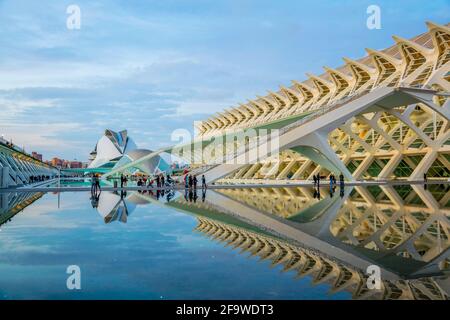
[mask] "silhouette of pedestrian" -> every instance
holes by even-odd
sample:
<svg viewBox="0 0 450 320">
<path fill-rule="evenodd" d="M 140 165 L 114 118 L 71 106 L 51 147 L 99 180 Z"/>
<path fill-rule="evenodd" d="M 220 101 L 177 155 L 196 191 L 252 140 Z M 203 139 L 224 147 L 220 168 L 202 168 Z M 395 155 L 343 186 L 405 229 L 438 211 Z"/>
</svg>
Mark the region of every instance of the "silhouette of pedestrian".
<svg viewBox="0 0 450 320">
<path fill-rule="evenodd" d="M 202 181 L 202 189 L 206 189 L 207 188 L 205 175 L 202 175 L 202 179 L 201 177 Z"/>
<path fill-rule="evenodd" d="M 191 189 L 193 185 L 193 179 L 191 175 L 189 175 L 188 182 L 190 190 Z"/>
<path fill-rule="evenodd" d="M 96 192 L 99 191 L 101 192 L 100 180 L 99 177 L 96 177 L 96 182 L 95 180 L 96 186 L 95 185 Z"/>
<path fill-rule="evenodd" d="M 91 182 L 91 193 L 92 195 L 95 191 L 95 175 L 92 175 Z"/>
<path fill-rule="evenodd" d="M 340 185 L 342 189 L 344 186 L 344 177 L 342 173 L 341 172 L 339 177 L 340 181 Z"/>
<path fill-rule="evenodd" d="M 193 183 L 194 189 L 197 189 L 197 185 L 198 181 L 196 176 L 194 176 L 193 179 Z"/>
</svg>

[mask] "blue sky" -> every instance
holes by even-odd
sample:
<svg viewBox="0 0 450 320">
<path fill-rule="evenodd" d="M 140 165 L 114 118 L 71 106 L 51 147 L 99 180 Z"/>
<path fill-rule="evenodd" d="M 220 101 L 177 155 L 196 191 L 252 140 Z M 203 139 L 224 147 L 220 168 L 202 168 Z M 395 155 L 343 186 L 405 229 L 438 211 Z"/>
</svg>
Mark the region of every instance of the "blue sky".
<svg viewBox="0 0 450 320">
<path fill-rule="evenodd" d="M 112 1 L 0 0 L 0 134 L 31 151 L 41 151 L 47 159 L 53 156 L 84 160 L 106 127 L 115 130 L 128 129 L 139 147 L 154 149 L 171 144 L 171 132 L 178 128 L 192 129 L 192 123 L 222 109 L 277 89 L 279 85 L 288 85 L 292 79 L 303 80 L 306 72 L 321 73 L 324 65 L 335 67 L 341 65 L 343 56 L 357 58 L 365 55 L 364 47 L 381 49 L 394 43 L 390 35 L 395 34 L 407 38 L 426 31 L 425 20 L 443 24 L 450 22 L 450 0 L 367 1 L 363 0 L 326 1 L 206 0 Z M 73 3 L 81 8 L 81 30 L 69 30 L 66 26 L 66 7 Z M 367 7 L 372 4 L 380 5 L 382 29 L 370 30 L 366 27 Z"/>
</svg>

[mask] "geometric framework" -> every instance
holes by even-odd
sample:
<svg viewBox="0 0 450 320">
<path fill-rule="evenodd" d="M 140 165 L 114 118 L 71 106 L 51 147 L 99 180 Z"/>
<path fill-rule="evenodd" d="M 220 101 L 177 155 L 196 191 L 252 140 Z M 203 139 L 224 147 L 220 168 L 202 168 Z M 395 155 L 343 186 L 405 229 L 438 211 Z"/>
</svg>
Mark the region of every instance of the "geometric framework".
<svg viewBox="0 0 450 320">
<path fill-rule="evenodd" d="M 394 36 L 395 45 L 383 50 L 367 50 L 368 55 L 359 59 L 344 58 L 345 65 L 335 68 L 325 67 L 325 73 L 320 75 L 308 74 L 308 79 L 302 82 L 294 81 L 290 87 L 281 86 L 279 91 L 251 100 L 246 103 L 217 114 L 196 125 L 198 134 L 194 141 L 186 145 L 188 151 L 200 146 L 201 152 L 181 154 L 195 171 L 204 173 L 208 183 L 269 183 L 274 180 L 281 181 L 309 179 L 318 172 L 322 176 L 343 173 L 347 180 L 364 179 L 402 179 L 415 180 L 423 178 L 424 174 L 431 178 L 449 178 L 450 150 L 450 26 L 427 22 L 428 31 L 409 40 Z M 215 144 L 208 140 L 225 137 L 250 128 L 255 129 L 280 129 L 279 141 L 289 141 L 280 147 L 278 157 L 267 157 L 251 163 L 243 161 L 256 147 L 247 140 L 227 142 L 217 150 Z M 106 177 L 147 161 L 163 152 L 170 152 L 179 147 L 169 147 L 152 153 L 122 167 L 116 167 Z M 223 163 L 224 157 L 233 164 Z"/>
<path fill-rule="evenodd" d="M 363 112 L 352 117 L 326 134 L 327 143 L 354 179 L 407 179 L 412 180 L 420 178 L 425 174 L 429 177 L 450 178 L 450 127 L 449 123 L 450 103 L 448 92 L 450 92 L 450 27 L 427 23 L 429 31 L 410 40 L 394 37 L 396 45 L 381 51 L 367 49 L 368 56 L 358 60 L 344 59 L 345 65 L 337 69 L 325 68 L 326 73 L 320 76 L 308 75 L 309 79 L 302 83 L 294 81 L 291 88 L 281 87 L 280 91 L 258 99 L 219 114 L 203 122 L 199 128 L 200 136 L 208 137 L 225 130 L 236 130 L 240 128 L 256 127 L 269 123 L 275 119 L 282 119 L 296 114 L 323 109 L 341 99 L 359 94 L 364 95 L 382 86 L 429 88 L 437 91 L 432 101 L 420 101 L 410 104 L 402 104 L 400 100 L 396 107 Z M 270 180 L 295 180 L 308 179 L 320 172 L 324 177 L 329 174 L 330 170 L 308 157 L 292 150 L 281 151 L 277 160 L 269 159 L 241 167 L 216 183 L 227 183 L 270 182 Z M 248 110 L 245 118 L 243 109 Z"/>
<path fill-rule="evenodd" d="M 24 153 L 11 148 L 0 143 L 0 178 L 3 174 L 7 175 L 5 178 L 4 184 L 0 184 L 4 186 L 18 186 L 28 184 L 31 176 L 48 176 L 53 177 L 58 173 L 57 169 Z"/>
</svg>

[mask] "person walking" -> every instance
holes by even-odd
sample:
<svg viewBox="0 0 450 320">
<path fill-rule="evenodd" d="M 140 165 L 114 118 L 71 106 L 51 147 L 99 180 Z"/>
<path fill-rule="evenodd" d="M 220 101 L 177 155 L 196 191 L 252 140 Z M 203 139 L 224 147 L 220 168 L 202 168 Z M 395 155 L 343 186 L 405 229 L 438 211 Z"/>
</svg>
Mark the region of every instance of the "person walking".
<svg viewBox="0 0 450 320">
<path fill-rule="evenodd" d="M 156 178 L 156 182 L 157 188 L 160 188 L 161 186 L 160 182 L 160 178 L 159 174 Z"/>
<path fill-rule="evenodd" d="M 320 173 L 321 172 L 317 173 L 317 188 L 320 188 L 320 180 L 321 176 L 320 178 Z"/>
<path fill-rule="evenodd" d="M 95 185 L 96 192 L 96 194 L 98 190 L 99 191 L 101 192 L 100 180 L 98 176 L 96 176 L 96 182 L 95 180 L 96 186 Z"/>
<path fill-rule="evenodd" d="M 344 176 L 341 172 L 339 176 L 340 182 L 340 187 L 343 188 L 344 186 Z"/>
<path fill-rule="evenodd" d="M 95 191 L 95 175 L 93 174 L 91 178 L 91 193 L 92 195 Z"/>
<path fill-rule="evenodd" d="M 203 173 L 201 180 L 202 178 L 202 190 L 207 188 L 206 179 L 204 174 Z"/>
<path fill-rule="evenodd" d="M 198 181 L 196 176 L 194 176 L 193 179 L 193 184 L 195 191 L 197 189 L 197 185 Z"/>
<path fill-rule="evenodd" d="M 124 178 L 123 173 L 120 178 L 120 185 L 122 189 L 124 185 Z"/>
<path fill-rule="evenodd" d="M 330 183 L 334 185 L 335 183 L 336 185 L 336 179 L 333 173 L 332 175 L 331 173 L 330 178 Z"/>
<path fill-rule="evenodd" d="M 163 174 L 161 174 L 161 187 L 163 187 L 164 189 L 165 185 L 165 179 Z"/>
<path fill-rule="evenodd" d="M 191 175 L 190 174 L 188 179 L 189 189 L 192 189 L 193 184 L 193 180 Z"/>
<path fill-rule="evenodd" d="M 314 187 L 316 187 L 317 183 L 317 179 L 316 175 L 313 175 L 313 179 Z"/>
</svg>

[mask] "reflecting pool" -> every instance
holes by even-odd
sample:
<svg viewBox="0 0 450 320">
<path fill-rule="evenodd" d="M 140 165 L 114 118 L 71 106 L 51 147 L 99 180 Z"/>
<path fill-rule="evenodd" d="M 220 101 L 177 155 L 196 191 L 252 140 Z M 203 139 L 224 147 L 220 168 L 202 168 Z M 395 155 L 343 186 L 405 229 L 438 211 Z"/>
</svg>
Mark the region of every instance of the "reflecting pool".
<svg viewBox="0 0 450 320">
<path fill-rule="evenodd" d="M 450 290 L 449 271 L 449 239 L 450 187 L 446 185 L 383 185 L 341 189 L 297 187 L 273 188 L 231 188 L 178 192 L 103 192 L 93 195 L 88 192 L 39 193 L 0 193 L 0 298 L 5 299 L 447 299 Z M 78 265 L 81 271 L 81 290 L 69 290 L 66 284 L 68 277 L 67 266 Z M 380 269 L 379 287 L 373 288 L 368 284 L 372 280 L 366 270 L 370 265 Z"/>
</svg>

